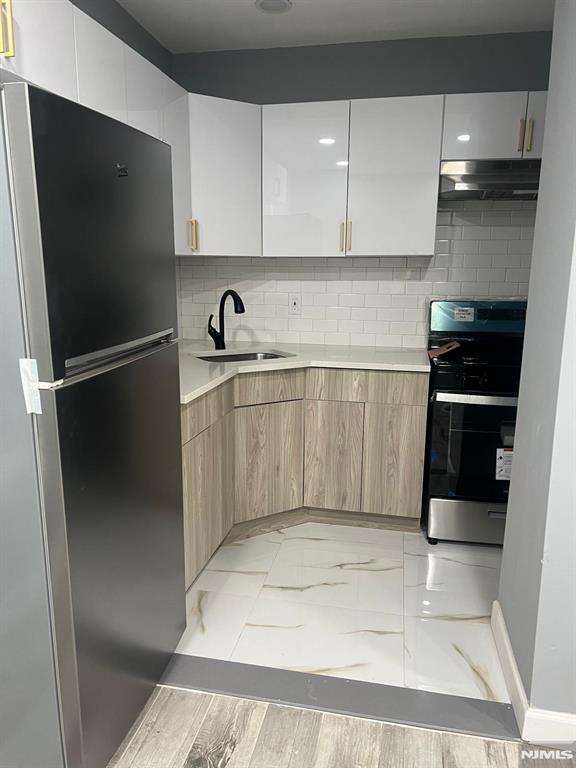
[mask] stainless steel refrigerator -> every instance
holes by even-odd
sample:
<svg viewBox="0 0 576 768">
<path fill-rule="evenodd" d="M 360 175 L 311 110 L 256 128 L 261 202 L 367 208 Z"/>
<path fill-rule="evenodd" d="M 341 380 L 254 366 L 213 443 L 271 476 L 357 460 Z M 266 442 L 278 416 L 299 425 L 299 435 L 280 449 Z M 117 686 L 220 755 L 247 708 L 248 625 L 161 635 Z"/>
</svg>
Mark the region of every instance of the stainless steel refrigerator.
<svg viewBox="0 0 576 768">
<path fill-rule="evenodd" d="M 47 589 L 47 612 L 53 648 L 54 684 L 63 761 L 66 768 L 103 768 L 130 727 L 162 673 L 185 626 L 184 569 L 180 421 L 170 147 L 160 141 L 77 104 L 25 84 L 9 84 L 2 91 L 3 138 L 10 205 L 24 352 L 2 364 L 21 368 L 22 396 L 13 406 L 28 412 L 34 453 L 29 458 L 37 485 Z M 31 515 L 16 501 L 6 514 Z"/>
</svg>

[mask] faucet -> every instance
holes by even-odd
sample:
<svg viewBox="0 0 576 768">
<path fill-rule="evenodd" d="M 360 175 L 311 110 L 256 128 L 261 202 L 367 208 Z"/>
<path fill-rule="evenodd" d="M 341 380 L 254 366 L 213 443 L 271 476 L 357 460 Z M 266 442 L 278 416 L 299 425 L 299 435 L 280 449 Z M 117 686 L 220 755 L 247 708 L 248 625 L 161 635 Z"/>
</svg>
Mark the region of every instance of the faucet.
<svg viewBox="0 0 576 768">
<path fill-rule="evenodd" d="M 213 314 L 210 315 L 208 322 L 208 332 L 214 342 L 216 349 L 225 349 L 225 336 L 224 313 L 225 304 L 228 297 L 232 297 L 234 304 L 234 310 L 236 314 L 241 314 L 245 312 L 245 306 L 240 296 L 236 291 L 229 289 L 224 292 L 220 300 L 219 309 L 219 330 L 215 329 L 212 324 Z"/>
</svg>

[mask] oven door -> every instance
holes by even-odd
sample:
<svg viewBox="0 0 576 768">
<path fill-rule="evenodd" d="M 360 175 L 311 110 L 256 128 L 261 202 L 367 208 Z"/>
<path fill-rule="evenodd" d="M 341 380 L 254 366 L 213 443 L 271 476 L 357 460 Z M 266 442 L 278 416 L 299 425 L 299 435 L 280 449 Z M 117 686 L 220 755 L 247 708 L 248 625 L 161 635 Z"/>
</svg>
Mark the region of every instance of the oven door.
<svg viewBox="0 0 576 768">
<path fill-rule="evenodd" d="M 439 498 L 485 501 L 506 503 L 509 490 L 517 406 L 517 397 L 437 391 L 432 395 L 431 410 L 431 426 L 429 450 L 429 496 Z"/>
</svg>

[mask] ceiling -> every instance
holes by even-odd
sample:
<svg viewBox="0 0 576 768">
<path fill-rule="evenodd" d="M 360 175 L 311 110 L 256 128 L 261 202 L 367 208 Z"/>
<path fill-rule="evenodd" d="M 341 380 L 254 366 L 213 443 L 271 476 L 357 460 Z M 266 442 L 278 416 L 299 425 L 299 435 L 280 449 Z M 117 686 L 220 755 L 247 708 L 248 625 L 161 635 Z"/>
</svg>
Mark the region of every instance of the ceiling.
<svg viewBox="0 0 576 768">
<path fill-rule="evenodd" d="M 164 46 L 174 53 L 311 45 L 417 37 L 467 35 L 544 30 L 552 28 L 553 0 L 293 0 L 293 10 L 282 14 L 263 13 L 255 8 L 253 0 L 117 0 L 121 5 Z"/>
</svg>

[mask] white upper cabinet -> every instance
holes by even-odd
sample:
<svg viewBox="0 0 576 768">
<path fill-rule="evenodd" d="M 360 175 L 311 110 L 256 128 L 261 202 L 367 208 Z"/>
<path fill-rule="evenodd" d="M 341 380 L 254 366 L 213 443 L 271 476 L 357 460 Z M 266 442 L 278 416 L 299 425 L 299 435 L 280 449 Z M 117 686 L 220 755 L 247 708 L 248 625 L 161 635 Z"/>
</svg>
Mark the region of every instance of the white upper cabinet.
<svg viewBox="0 0 576 768">
<path fill-rule="evenodd" d="M 165 107 L 162 116 L 162 137 L 171 147 L 175 251 L 177 255 L 191 255 L 191 230 L 192 208 L 191 196 L 189 114 L 188 95 L 185 93 Z"/>
<path fill-rule="evenodd" d="M 446 96 L 442 150 L 442 158 L 455 160 L 474 159 L 501 159 L 522 157 L 524 142 L 526 113 L 528 96 L 527 92 L 502 92 L 500 93 L 452 94 Z"/>
<path fill-rule="evenodd" d="M 524 157 L 529 158 L 542 158 L 543 139 L 547 98 L 547 91 L 539 91 L 537 92 L 530 92 L 528 96 L 528 104 L 526 120 L 526 130 L 524 146 Z"/>
<path fill-rule="evenodd" d="M 124 122 L 127 122 L 126 71 L 125 52 L 126 46 L 116 37 L 90 17 L 74 8 L 74 18 L 76 41 L 78 80 L 78 100 L 82 104 Z"/>
<path fill-rule="evenodd" d="M 347 187 L 349 126 L 349 101 L 263 106 L 263 256 L 344 256 Z"/>
<path fill-rule="evenodd" d="M 192 188 L 192 249 L 187 251 L 203 255 L 246 256 L 259 256 L 261 252 L 261 106 L 206 96 L 191 94 L 189 100 L 191 176 Z"/>
<path fill-rule="evenodd" d="M 134 127 L 157 138 L 161 137 L 161 129 L 162 111 L 166 103 L 165 90 L 165 75 L 156 67 L 146 59 L 127 46 L 125 46 L 127 103 L 127 122 Z"/>
<path fill-rule="evenodd" d="M 431 255 L 434 251 L 437 209 L 443 101 L 442 95 L 359 100 L 351 103 L 347 252 L 351 256 L 408 255 Z"/>
<path fill-rule="evenodd" d="M 42 88 L 73 100 L 77 100 L 77 82 L 76 69 L 73 6 L 68 0 L 16 0 L 13 4 L 13 26 L 15 55 L 11 57 L 0 56 L 0 76 L 3 81 L 9 81 L 12 74 Z M 7 20 L 4 18 L 4 32 L 7 33 Z"/>
</svg>

